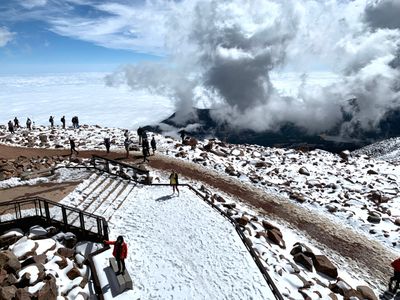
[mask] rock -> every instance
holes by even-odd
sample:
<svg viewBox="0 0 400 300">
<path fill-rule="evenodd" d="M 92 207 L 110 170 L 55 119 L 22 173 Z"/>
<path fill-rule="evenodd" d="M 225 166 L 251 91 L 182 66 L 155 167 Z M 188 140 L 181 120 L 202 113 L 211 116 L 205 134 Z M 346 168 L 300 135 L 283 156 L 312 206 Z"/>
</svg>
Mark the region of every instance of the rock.
<svg viewBox="0 0 400 300">
<path fill-rule="evenodd" d="M 1 286 L 3 282 L 7 279 L 8 275 L 7 271 L 3 269 L 0 269 L 0 286 Z"/>
<path fill-rule="evenodd" d="M 313 265 L 312 260 L 311 258 L 307 256 L 302 253 L 296 253 L 293 258 L 295 262 L 301 265 L 309 271 L 312 272 L 313 270 Z"/>
<path fill-rule="evenodd" d="M 345 296 L 345 294 L 349 293 L 350 290 L 352 290 L 351 286 L 341 279 L 339 277 L 335 283 L 330 283 L 329 285 L 329 289 L 333 292 L 340 295 Z"/>
<path fill-rule="evenodd" d="M 373 300 L 378 300 L 378 299 L 373 291 L 370 287 L 366 286 L 357 286 L 356 290 L 362 295 L 362 299 Z"/>
<path fill-rule="evenodd" d="M 8 273 L 12 273 L 16 274 L 21 268 L 21 264 L 18 259 L 11 251 L 8 250 L 0 252 L 0 267 L 1 269 L 5 269 Z"/>
<path fill-rule="evenodd" d="M 21 288 L 17 290 L 15 294 L 15 300 L 28 300 L 32 299 L 33 296 L 30 292 L 29 294 L 28 288 L 25 288 L 21 289 Z"/>
<path fill-rule="evenodd" d="M 328 204 L 325 206 L 328 211 L 328 212 L 333 213 L 337 212 L 338 208 L 337 206 L 330 204 Z"/>
<path fill-rule="evenodd" d="M 239 218 L 237 218 L 235 219 L 237 223 L 241 226 L 243 226 L 243 227 L 247 225 L 249 221 L 249 218 L 243 215 Z"/>
<path fill-rule="evenodd" d="M 46 134 L 42 133 L 39 135 L 40 142 L 43 143 L 43 144 L 48 142 L 48 138 Z"/>
<path fill-rule="evenodd" d="M 301 194 L 297 192 L 291 192 L 289 196 L 291 198 L 295 200 L 300 203 L 302 203 L 306 202 L 306 198 Z"/>
<path fill-rule="evenodd" d="M 76 278 L 81 276 L 80 270 L 75 267 L 74 267 L 66 274 L 69 279 L 72 280 Z"/>
<path fill-rule="evenodd" d="M 213 146 L 213 142 L 209 141 L 211 142 L 208 142 L 208 144 L 204 146 L 204 150 L 209 152 L 210 151 L 211 151 Z"/>
<path fill-rule="evenodd" d="M 262 220 L 262 224 L 265 229 L 267 230 L 278 229 L 276 230 L 280 231 L 278 227 L 277 227 L 265 220 Z"/>
<path fill-rule="evenodd" d="M 372 175 L 377 175 L 380 174 L 376 171 L 372 169 L 369 169 L 367 172 L 367 174 Z"/>
<path fill-rule="evenodd" d="M 348 160 L 350 156 L 351 155 L 349 150 L 343 150 L 345 151 L 341 151 L 339 155 L 342 159 L 348 161 Z"/>
<path fill-rule="evenodd" d="M 394 223 L 395 225 L 400 226 L 400 218 L 396 218 L 396 219 Z"/>
<path fill-rule="evenodd" d="M 21 264 L 21 268 L 23 268 L 30 265 L 36 264 L 40 264 L 44 265 L 47 261 L 47 256 L 44 254 L 40 254 L 42 255 L 35 255 L 28 258 L 24 261 Z"/>
<path fill-rule="evenodd" d="M 0 237 L 0 248 L 7 247 L 15 243 L 21 237 L 17 235 L 10 235 L 8 236 L 4 236 Z"/>
<path fill-rule="evenodd" d="M 228 175 L 233 176 L 237 176 L 237 172 L 233 166 L 229 164 L 229 166 L 228 164 L 225 168 L 225 171 Z"/>
<path fill-rule="evenodd" d="M 74 249 L 66 248 L 59 248 L 57 251 L 57 252 L 60 256 L 68 258 L 72 258 L 75 254 L 75 253 Z"/>
<path fill-rule="evenodd" d="M 371 223 L 377 224 L 380 223 L 381 219 L 380 216 L 379 216 L 375 214 L 372 214 L 368 216 L 367 221 Z"/>
<path fill-rule="evenodd" d="M 19 288 L 22 288 L 30 286 L 31 274 L 27 272 L 23 274 L 20 278 L 17 284 L 15 285 Z"/>
<path fill-rule="evenodd" d="M 68 263 L 66 258 L 62 256 L 61 255 L 61 260 L 57 261 L 56 263 L 60 268 L 61 269 L 65 269 L 63 268 L 67 267 Z"/>
<path fill-rule="evenodd" d="M 48 232 L 42 227 L 37 225 L 36 225 L 34 226 L 33 226 L 29 229 L 29 233 L 28 237 L 31 239 L 36 240 L 34 239 L 39 239 L 47 237 Z"/>
<path fill-rule="evenodd" d="M 0 299 L 5 300 L 11 300 L 15 299 L 15 294 L 17 290 L 17 289 L 15 286 L 11 285 L 12 286 L 0 287 Z"/>
<path fill-rule="evenodd" d="M 262 237 L 267 238 L 268 238 L 268 233 L 263 231 L 257 231 L 255 237 L 258 238 Z"/>
<path fill-rule="evenodd" d="M 64 237 L 64 243 L 63 243 L 66 248 L 72 248 L 76 245 L 77 241 L 77 239 L 76 235 L 70 232 L 67 232 Z"/>
<path fill-rule="evenodd" d="M 58 292 L 55 278 L 51 275 L 49 275 L 51 274 L 47 275 L 45 280 L 45 284 L 42 288 L 37 294 L 37 299 L 40 300 L 44 300 L 57 299 Z"/>
<path fill-rule="evenodd" d="M 296 242 L 290 253 L 290 254 L 294 256 L 295 255 L 299 253 L 302 253 L 307 256 L 313 259 L 315 255 L 314 254 L 311 249 L 304 244 L 302 243 Z"/>
<path fill-rule="evenodd" d="M 313 261 L 314 265 L 316 271 L 333 278 L 337 278 L 338 274 L 338 273 L 337 269 L 327 257 L 323 255 L 314 255 Z"/>
<path fill-rule="evenodd" d="M 297 277 L 298 277 L 301 282 L 302 280 L 303 286 L 299 288 L 302 288 L 307 289 L 311 287 L 313 284 L 312 282 L 307 280 L 299 274 L 295 273 L 293 274 Z"/>
<path fill-rule="evenodd" d="M 303 175 L 310 176 L 310 174 L 308 170 L 304 167 L 301 167 L 298 172 Z"/>
<path fill-rule="evenodd" d="M 283 249 L 285 249 L 286 248 L 284 240 L 282 238 L 282 234 L 279 230 L 275 229 L 271 229 L 273 230 L 268 230 L 267 233 L 268 237 L 271 241 L 279 246 Z"/>
<path fill-rule="evenodd" d="M 328 296 L 333 300 L 338 300 L 337 296 L 333 293 L 330 293 Z"/>
</svg>

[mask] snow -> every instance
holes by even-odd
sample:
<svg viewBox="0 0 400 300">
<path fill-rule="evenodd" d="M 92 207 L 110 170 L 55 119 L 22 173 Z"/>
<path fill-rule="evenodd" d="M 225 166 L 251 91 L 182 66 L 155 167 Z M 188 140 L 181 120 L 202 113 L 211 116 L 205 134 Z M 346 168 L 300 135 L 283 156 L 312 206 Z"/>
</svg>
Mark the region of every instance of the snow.
<svg viewBox="0 0 400 300">
<path fill-rule="evenodd" d="M 180 196 L 171 196 L 171 189 L 167 187 L 155 187 L 139 186 L 133 190 L 129 197 L 111 219 L 109 224 L 113 239 L 119 235 L 123 235 L 128 244 L 128 257 L 126 265 L 134 283 L 134 297 L 149 299 L 256 299 L 272 299 L 273 297 L 265 281 L 234 228 L 227 220 L 187 189 L 181 189 Z M 108 263 L 102 259 L 96 258 L 100 270 L 106 268 Z M 129 299 L 132 295 L 128 293 L 124 299 Z M 104 257 L 111 257 L 111 250 Z M 112 299 L 108 293 L 107 299 Z"/>
<path fill-rule="evenodd" d="M 36 244 L 35 243 L 34 241 L 29 239 L 25 236 L 24 236 L 15 243 L 11 248 L 11 250 L 18 258 L 21 257 L 25 256 L 26 254 L 34 249 Z"/>
</svg>

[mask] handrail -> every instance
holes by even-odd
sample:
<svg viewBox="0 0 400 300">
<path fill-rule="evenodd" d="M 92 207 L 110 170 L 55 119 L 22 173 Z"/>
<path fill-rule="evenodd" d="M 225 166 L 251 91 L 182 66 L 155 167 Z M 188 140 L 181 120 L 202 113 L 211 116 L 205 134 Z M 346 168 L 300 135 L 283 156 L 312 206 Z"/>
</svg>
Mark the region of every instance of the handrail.
<svg viewBox="0 0 400 300">
<path fill-rule="evenodd" d="M 107 158 L 97 155 L 92 155 L 92 161 L 94 165 L 94 166 L 97 170 L 95 163 L 97 158 L 98 159 L 103 160 L 110 163 L 122 166 L 123 167 L 131 169 L 136 173 L 144 175 L 149 175 L 149 171 L 148 170 L 144 170 L 128 164 L 123 162 L 121 162 Z M 106 170 L 100 169 L 101 171 L 105 171 Z"/>
</svg>

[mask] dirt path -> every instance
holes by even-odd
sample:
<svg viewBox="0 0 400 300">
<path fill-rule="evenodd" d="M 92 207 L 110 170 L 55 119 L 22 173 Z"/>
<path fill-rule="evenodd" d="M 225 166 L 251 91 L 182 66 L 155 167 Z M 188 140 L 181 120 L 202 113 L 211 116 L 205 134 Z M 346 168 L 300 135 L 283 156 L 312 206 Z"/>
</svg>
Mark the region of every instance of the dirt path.
<svg viewBox="0 0 400 300">
<path fill-rule="evenodd" d="M 254 207 L 267 216 L 277 219 L 289 224 L 325 247 L 331 249 L 341 256 L 350 260 L 351 265 L 359 268 L 366 277 L 377 279 L 381 284 L 385 284 L 391 275 L 390 263 L 396 256 L 377 242 L 369 240 L 364 236 L 333 222 L 325 217 L 293 203 L 286 198 L 268 194 L 262 190 L 243 183 L 234 178 L 226 176 L 191 163 L 158 154 L 155 156 L 151 156 L 149 165 L 153 168 L 163 170 L 175 169 L 179 173 L 194 180 L 203 182 L 222 191 L 237 197 L 241 201 Z M 33 149 L 0 145 L 0 158 L 10 159 L 22 155 L 28 157 L 38 156 L 69 155 L 69 150 Z M 106 156 L 104 151 L 81 151 L 79 157 L 89 158 L 93 154 Z M 123 159 L 124 153 L 113 153 L 106 155 L 112 159 Z M 132 157 L 126 161 L 138 161 L 137 153 L 133 153 Z"/>
<path fill-rule="evenodd" d="M 31 197 L 38 196 L 52 200 L 58 202 L 72 192 L 75 188 L 80 182 L 66 182 L 62 183 L 44 183 L 36 185 L 28 186 L 19 186 L 11 188 L 5 189 L 0 189 L 0 202 L 8 201 L 24 197 Z"/>
<path fill-rule="evenodd" d="M 377 279 L 380 284 L 386 284 L 388 279 L 391 275 L 390 262 L 395 258 L 394 254 L 377 242 L 369 240 L 364 236 L 337 224 L 327 218 L 291 202 L 287 199 L 273 195 L 269 195 L 262 190 L 242 183 L 238 180 L 231 177 L 225 176 L 213 171 L 194 164 L 162 155 L 151 157 L 150 166 L 157 169 L 168 170 L 173 169 L 186 177 L 203 182 L 222 191 L 235 196 L 239 198 L 243 203 L 247 203 L 263 212 L 267 216 L 278 219 L 290 224 L 322 245 L 337 252 L 342 257 L 351 259 L 358 268 L 365 274 L 370 274 L 368 277 Z"/>
</svg>

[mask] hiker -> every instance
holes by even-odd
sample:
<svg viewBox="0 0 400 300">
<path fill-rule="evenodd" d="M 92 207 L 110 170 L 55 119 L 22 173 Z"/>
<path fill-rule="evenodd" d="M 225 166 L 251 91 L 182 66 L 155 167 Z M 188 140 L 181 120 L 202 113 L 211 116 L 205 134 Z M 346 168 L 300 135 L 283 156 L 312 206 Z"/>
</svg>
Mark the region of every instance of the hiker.
<svg viewBox="0 0 400 300">
<path fill-rule="evenodd" d="M 129 131 L 126 129 L 124 133 L 124 135 L 125 139 L 129 139 Z"/>
<path fill-rule="evenodd" d="M 31 118 L 27 118 L 26 125 L 29 130 L 32 130 L 32 123 L 30 119 Z"/>
<path fill-rule="evenodd" d="M 140 126 L 137 130 L 137 132 L 139 140 L 139 145 L 143 144 L 142 143 L 142 136 L 143 130 Z"/>
<path fill-rule="evenodd" d="M 76 128 L 76 117 L 74 117 L 76 116 L 72 117 L 71 121 L 72 123 L 73 128 Z"/>
<path fill-rule="evenodd" d="M 14 132 L 14 126 L 11 120 L 8 122 L 8 129 L 11 134 L 15 133 Z"/>
<path fill-rule="evenodd" d="M 53 128 L 54 126 L 54 117 L 52 116 L 49 117 L 50 127 Z"/>
<path fill-rule="evenodd" d="M 15 129 L 20 127 L 19 125 L 19 121 L 16 116 L 14 119 L 14 127 Z"/>
<path fill-rule="evenodd" d="M 124 142 L 124 146 L 126 151 L 126 158 L 129 158 L 129 154 L 130 140 L 126 138 Z"/>
<path fill-rule="evenodd" d="M 107 153 L 110 153 L 110 144 L 111 146 L 110 138 L 104 138 L 104 144 L 106 148 Z"/>
<path fill-rule="evenodd" d="M 127 245 L 124 241 L 123 236 L 118 236 L 117 240 L 115 241 L 106 241 L 105 239 L 104 243 L 108 245 L 114 245 L 113 253 L 112 253 L 116 260 L 118 268 L 118 270 L 115 275 L 119 275 L 120 274 L 124 275 L 126 269 L 125 264 L 125 260 L 127 257 Z"/>
<path fill-rule="evenodd" d="M 389 287 L 389 291 L 395 294 L 399 287 L 400 283 L 400 258 L 398 258 L 392 262 L 391 265 L 393 267 L 394 275 L 390 278 Z M 393 281 L 396 281 L 395 286 L 393 289 L 392 286 Z"/>
<path fill-rule="evenodd" d="M 62 118 L 60 120 L 62 124 L 62 129 L 65 129 L 66 121 L 65 120 L 65 116 L 62 116 Z"/>
<path fill-rule="evenodd" d="M 69 139 L 71 150 L 70 156 L 72 156 L 73 152 L 77 153 L 75 154 L 77 155 L 80 153 L 76 150 L 75 146 L 76 148 L 75 142 L 73 138 L 74 137 L 70 137 Z"/>
<path fill-rule="evenodd" d="M 142 145 L 143 162 L 148 161 L 149 163 L 149 161 L 147 157 L 148 155 L 149 157 L 149 144 L 147 140 L 148 139 L 144 139 Z"/>
<path fill-rule="evenodd" d="M 182 140 L 182 144 L 184 144 L 185 134 L 186 134 L 184 130 L 181 130 L 180 132 L 180 136 Z"/>
<path fill-rule="evenodd" d="M 78 130 L 79 126 L 79 121 L 78 116 L 75 116 L 76 127 Z"/>
<path fill-rule="evenodd" d="M 179 197 L 178 183 L 179 185 L 178 179 L 178 175 L 173 169 L 169 177 L 170 181 L 170 184 L 173 188 L 173 194 L 175 194 L 175 189 L 177 192 Z"/>
<path fill-rule="evenodd" d="M 155 135 L 152 136 L 151 145 L 153 153 L 153 155 L 155 155 L 156 147 L 156 142 L 154 136 Z"/>
</svg>

